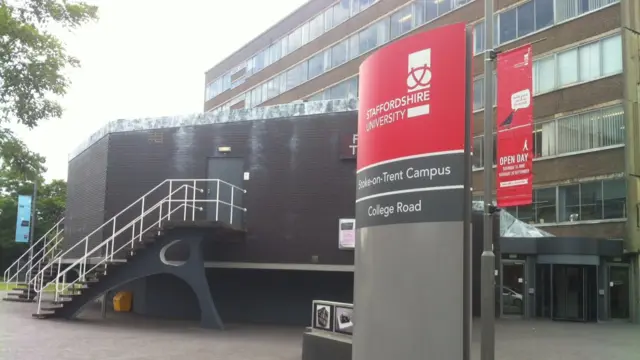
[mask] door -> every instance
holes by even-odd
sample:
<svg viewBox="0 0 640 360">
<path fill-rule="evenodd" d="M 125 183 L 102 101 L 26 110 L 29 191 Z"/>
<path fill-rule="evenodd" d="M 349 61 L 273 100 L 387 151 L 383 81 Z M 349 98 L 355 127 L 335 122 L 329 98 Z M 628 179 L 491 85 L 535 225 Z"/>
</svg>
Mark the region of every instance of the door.
<svg viewBox="0 0 640 360">
<path fill-rule="evenodd" d="M 552 292 L 553 304 L 552 313 L 553 319 L 559 320 L 586 321 L 585 305 L 586 301 L 585 292 L 585 280 L 584 267 L 579 265 L 554 265 L 552 268 L 553 275 Z"/>
<path fill-rule="evenodd" d="M 525 296 L 525 262 L 509 262 L 503 261 L 502 266 L 502 289 L 501 293 L 502 303 L 502 315 L 509 316 L 524 316 Z"/>
<path fill-rule="evenodd" d="M 629 266 L 609 266 L 609 312 L 611 319 L 618 320 L 629 320 L 630 316 L 630 277 Z"/>
<path fill-rule="evenodd" d="M 220 221 L 231 225 L 237 228 L 242 228 L 244 219 L 243 202 L 243 184 L 244 162 L 243 158 L 208 158 L 208 179 L 218 179 L 222 182 L 210 182 L 207 191 L 207 199 L 212 201 L 207 203 L 207 219 Z M 228 184 L 236 185 L 235 188 Z"/>
</svg>

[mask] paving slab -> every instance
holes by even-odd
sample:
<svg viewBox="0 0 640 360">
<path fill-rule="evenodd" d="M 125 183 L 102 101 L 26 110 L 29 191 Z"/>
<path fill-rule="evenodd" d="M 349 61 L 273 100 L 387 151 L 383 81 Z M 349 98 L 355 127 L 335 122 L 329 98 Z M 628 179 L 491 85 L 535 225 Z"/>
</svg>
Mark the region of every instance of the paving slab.
<svg viewBox="0 0 640 360">
<path fill-rule="evenodd" d="M 40 360 L 45 359 L 68 360 L 141 360 L 145 359 L 164 360 L 300 360 L 303 327 L 262 326 L 229 324 L 226 331 L 202 330 L 196 322 L 190 322 L 150 319 L 134 315 L 109 313 L 106 320 L 100 317 L 98 305 L 87 310 L 78 321 L 32 319 L 31 315 L 35 308 L 34 304 L 13 303 L 0 301 L 0 360 Z M 601 323 L 597 324 L 569 323 L 547 321 L 499 320 L 496 329 L 496 360 L 640 360 L 640 326 L 626 323 Z M 479 360 L 479 324 L 474 323 L 473 360 Z"/>
</svg>

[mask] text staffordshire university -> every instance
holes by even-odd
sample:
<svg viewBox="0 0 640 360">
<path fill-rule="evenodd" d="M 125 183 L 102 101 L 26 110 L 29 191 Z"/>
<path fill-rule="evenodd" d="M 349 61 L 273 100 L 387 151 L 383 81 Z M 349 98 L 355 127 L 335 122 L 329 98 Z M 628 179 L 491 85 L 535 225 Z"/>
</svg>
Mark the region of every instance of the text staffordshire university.
<svg viewBox="0 0 640 360">
<path fill-rule="evenodd" d="M 368 132 L 379 127 L 394 123 L 399 120 L 403 120 L 412 117 L 407 108 L 421 104 L 429 101 L 430 97 L 430 89 L 425 89 L 425 90 L 405 95 L 379 104 L 374 107 L 367 110 L 366 115 L 366 131 Z"/>
</svg>

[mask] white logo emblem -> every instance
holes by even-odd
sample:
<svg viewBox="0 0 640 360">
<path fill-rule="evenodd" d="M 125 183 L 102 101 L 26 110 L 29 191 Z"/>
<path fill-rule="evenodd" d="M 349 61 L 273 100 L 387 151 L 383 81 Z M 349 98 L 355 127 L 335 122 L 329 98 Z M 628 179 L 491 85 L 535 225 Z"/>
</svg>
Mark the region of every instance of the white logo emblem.
<svg viewBox="0 0 640 360">
<path fill-rule="evenodd" d="M 528 145 L 528 141 L 526 138 L 523 146 L 523 151 L 529 151 Z"/>
<path fill-rule="evenodd" d="M 430 88 L 431 72 L 431 49 L 426 49 L 415 52 L 408 55 L 408 71 L 407 82 L 408 92 L 412 92 Z"/>
</svg>

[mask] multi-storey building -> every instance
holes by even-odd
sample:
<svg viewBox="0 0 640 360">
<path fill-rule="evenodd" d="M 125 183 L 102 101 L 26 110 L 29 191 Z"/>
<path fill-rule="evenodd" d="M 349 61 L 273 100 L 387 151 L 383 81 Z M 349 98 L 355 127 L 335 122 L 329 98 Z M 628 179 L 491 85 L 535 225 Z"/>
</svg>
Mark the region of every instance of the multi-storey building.
<svg viewBox="0 0 640 360">
<path fill-rule="evenodd" d="M 639 303 L 640 275 L 637 252 L 640 247 L 639 183 L 636 169 L 640 164 L 636 158 L 639 131 L 638 88 L 638 38 L 640 6 L 636 0 L 495 0 L 494 48 L 498 50 L 510 49 L 526 43 L 533 43 L 534 59 L 534 114 L 535 122 L 534 201 L 532 205 L 507 209 L 510 213 L 555 235 L 623 239 L 628 257 L 612 258 L 598 264 L 607 268 L 612 280 L 598 291 L 615 291 L 619 302 L 628 299 L 627 310 L 621 310 L 621 317 L 638 317 L 633 308 Z M 464 22 L 473 27 L 474 75 L 473 101 L 474 107 L 474 189 L 483 189 L 483 135 L 483 53 L 487 47 L 484 40 L 484 0 L 311 0 L 246 45 L 206 72 L 204 111 L 247 108 L 300 101 L 354 98 L 358 97 L 358 69 L 363 60 L 377 48 L 408 35 L 455 22 Z"/>
</svg>

